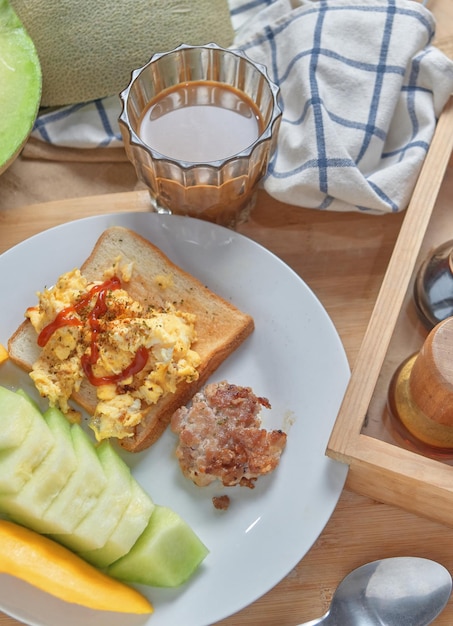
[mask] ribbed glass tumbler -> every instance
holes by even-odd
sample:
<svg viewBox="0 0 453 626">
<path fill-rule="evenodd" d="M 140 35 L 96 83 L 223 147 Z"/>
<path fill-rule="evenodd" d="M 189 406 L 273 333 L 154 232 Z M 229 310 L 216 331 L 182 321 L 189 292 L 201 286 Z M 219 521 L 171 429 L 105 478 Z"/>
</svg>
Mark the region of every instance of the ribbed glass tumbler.
<svg viewBox="0 0 453 626">
<path fill-rule="evenodd" d="M 159 212 L 190 216 L 232 227 L 247 220 L 255 202 L 258 184 L 265 174 L 275 148 L 281 116 L 278 100 L 278 86 L 271 81 L 264 66 L 254 63 L 241 51 L 225 49 L 211 43 L 203 46 L 182 45 L 169 52 L 155 54 L 148 63 L 133 72 L 128 86 L 120 95 L 123 107 L 119 120 L 128 158 L 134 165 L 139 179 L 149 190 L 153 209 Z"/>
</svg>

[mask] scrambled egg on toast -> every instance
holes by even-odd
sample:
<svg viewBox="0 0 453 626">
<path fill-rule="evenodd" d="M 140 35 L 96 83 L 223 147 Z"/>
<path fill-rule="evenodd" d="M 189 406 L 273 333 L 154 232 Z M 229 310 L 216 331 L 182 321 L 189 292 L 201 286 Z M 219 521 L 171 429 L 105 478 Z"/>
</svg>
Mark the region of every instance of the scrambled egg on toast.
<svg viewBox="0 0 453 626">
<path fill-rule="evenodd" d="M 25 314 L 27 319 L 10 339 L 8 349 L 12 360 L 28 370 L 39 392 L 73 420 L 80 417 L 70 400 L 76 400 L 90 414 L 89 423 L 98 440 L 116 436 L 122 446 L 131 451 L 139 451 L 151 445 L 166 428 L 174 411 L 189 401 L 212 373 L 245 339 L 254 329 L 253 319 L 210 290 L 192 276 L 174 264 L 155 246 L 131 230 L 113 226 L 102 234 L 89 257 L 81 267 L 63 274 L 52 288 L 38 292 L 38 304 L 28 308 Z"/>
<path fill-rule="evenodd" d="M 99 440 L 111 437 L 121 438 L 133 436 L 135 426 L 141 422 L 148 406 L 156 403 L 164 393 L 174 393 L 180 381 L 192 382 L 198 378 L 197 368 L 201 358 L 191 347 L 196 338 L 194 325 L 195 315 L 178 311 L 170 304 L 164 309 L 143 306 L 131 298 L 122 284 L 128 285 L 121 267 L 121 258 L 117 261 L 105 275 L 105 280 L 91 284 L 77 268 L 61 276 L 53 287 L 38 294 L 39 304 L 28 309 L 26 313 L 38 335 L 38 342 L 50 325 L 52 332 L 42 341 L 40 358 L 33 364 L 30 375 L 41 395 L 48 398 L 51 406 L 57 406 L 71 419 L 78 419 L 79 413 L 71 408 L 68 402 L 74 391 L 78 391 L 84 376 L 97 388 L 97 404 L 89 423 Z M 69 311 L 70 317 L 55 325 L 57 316 Z M 144 347 L 144 358 L 130 371 Z M 123 274 L 118 281 L 115 289 L 109 279 Z M 104 303 L 102 312 L 95 312 L 101 297 Z M 90 367 L 89 358 L 96 349 L 97 353 Z M 75 308 L 82 301 L 84 306 Z"/>
</svg>

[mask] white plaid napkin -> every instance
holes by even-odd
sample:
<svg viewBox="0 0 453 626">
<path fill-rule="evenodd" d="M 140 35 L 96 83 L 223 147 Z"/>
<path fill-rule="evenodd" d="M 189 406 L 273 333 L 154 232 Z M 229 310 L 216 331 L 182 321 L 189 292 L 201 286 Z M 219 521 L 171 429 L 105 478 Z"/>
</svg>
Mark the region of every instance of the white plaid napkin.
<svg viewBox="0 0 453 626">
<path fill-rule="evenodd" d="M 236 34 L 233 47 L 242 49 L 254 60 L 267 66 L 271 78 L 280 85 L 283 114 L 276 151 L 263 185 L 269 194 L 279 200 L 296 206 L 343 211 L 357 210 L 372 213 L 398 212 L 406 208 L 431 141 L 437 119 L 453 90 L 453 62 L 431 44 L 435 30 L 434 18 L 428 9 L 413 0 L 230 0 L 231 15 Z M 39 116 L 32 136 L 56 145 L 85 148 L 122 145 L 117 121 L 121 106 L 117 95 L 100 101 L 68 107 Z"/>
</svg>

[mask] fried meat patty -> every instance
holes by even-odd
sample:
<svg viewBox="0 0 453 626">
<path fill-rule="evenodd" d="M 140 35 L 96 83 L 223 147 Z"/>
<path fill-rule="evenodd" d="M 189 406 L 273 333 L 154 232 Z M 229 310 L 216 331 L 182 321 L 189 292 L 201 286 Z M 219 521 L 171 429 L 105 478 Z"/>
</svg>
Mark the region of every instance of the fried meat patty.
<svg viewBox="0 0 453 626">
<path fill-rule="evenodd" d="M 195 395 L 190 408 L 182 407 L 173 414 L 171 422 L 171 429 L 179 438 L 176 454 L 183 474 L 199 486 L 205 486 L 216 480 L 220 480 L 224 486 L 242 485 L 252 488 L 258 477 L 272 471 L 277 467 L 286 444 L 287 434 L 280 430 L 267 431 L 261 427 L 260 411 L 262 407 L 271 408 L 267 398 L 257 397 L 249 387 L 237 386 L 223 381 L 218 383 L 211 383 Z"/>
</svg>

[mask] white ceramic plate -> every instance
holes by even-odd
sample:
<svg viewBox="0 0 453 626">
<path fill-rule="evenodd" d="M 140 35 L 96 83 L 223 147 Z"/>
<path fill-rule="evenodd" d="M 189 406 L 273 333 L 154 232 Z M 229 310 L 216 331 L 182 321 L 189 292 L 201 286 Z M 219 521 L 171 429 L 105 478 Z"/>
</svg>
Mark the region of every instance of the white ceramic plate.
<svg viewBox="0 0 453 626">
<path fill-rule="evenodd" d="M 210 553 L 198 572 L 188 584 L 176 590 L 140 588 L 154 603 L 155 613 L 144 622 L 150 626 L 205 626 L 226 618 L 256 600 L 286 576 L 316 541 L 335 508 L 346 478 L 347 467 L 325 457 L 325 450 L 349 376 L 349 367 L 340 339 L 327 313 L 307 285 L 284 263 L 260 245 L 230 230 L 195 219 L 139 213 L 94 217 L 72 222 L 44 232 L 23 242 L 0 256 L 0 290 L 2 300 L 0 342 L 5 343 L 23 317 L 25 309 L 36 301 L 35 292 L 53 284 L 60 274 L 82 264 L 102 231 L 112 225 L 124 225 L 142 234 L 162 249 L 173 261 L 192 273 L 212 289 L 254 317 L 256 326 L 254 333 L 219 369 L 212 378 L 252 387 L 257 394 L 268 398 L 273 406 L 262 415 L 265 428 L 284 428 L 288 433 L 288 444 L 275 474 L 260 479 L 255 489 L 210 487 L 198 488 L 183 477 L 173 456 L 175 437 L 169 430 L 149 451 L 124 456 L 136 477 L 158 503 L 165 504 L 181 514 L 210 549 Z M 0 585 L 0 609 L 32 626 L 77 626 L 84 624 L 113 624 L 111 617 L 92 613 L 92 619 L 79 613 L 35 590 L 26 594 L 22 585 L 9 580 Z M 28 377 L 9 363 L 0 369 L 0 384 L 29 385 Z M 215 511 L 211 497 L 227 492 L 232 502 L 226 512 Z M 123 618 L 120 626 L 131 623 Z"/>
</svg>

